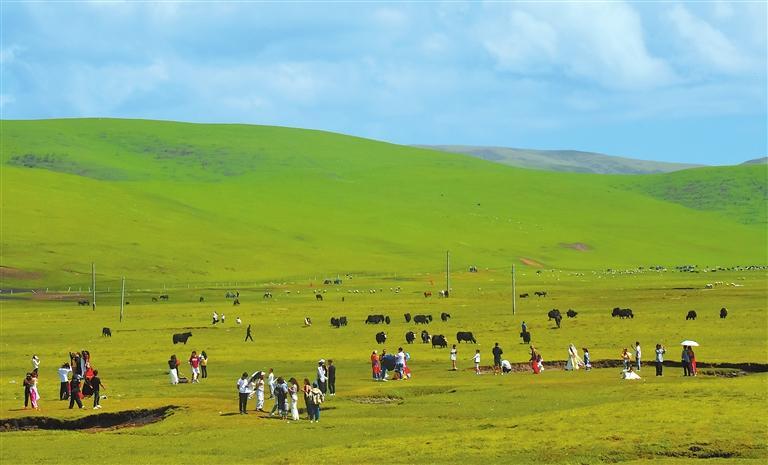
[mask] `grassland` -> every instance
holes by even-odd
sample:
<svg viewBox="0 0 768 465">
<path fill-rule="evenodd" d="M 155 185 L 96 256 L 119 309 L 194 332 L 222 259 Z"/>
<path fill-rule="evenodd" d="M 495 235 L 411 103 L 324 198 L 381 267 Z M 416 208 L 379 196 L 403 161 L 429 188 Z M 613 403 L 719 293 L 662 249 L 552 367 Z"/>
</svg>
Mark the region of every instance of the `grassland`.
<svg viewBox="0 0 768 465">
<path fill-rule="evenodd" d="M 403 333 L 422 328 L 403 322 L 403 312 L 453 315 L 447 323 L 435 321 L 427 329 L 453 337 L 457 330 L 472 330 L 477 337 L 485 365 L 491 361 L 491 345 L 498 340 L 511 362 L 526 361 L 527 348 L 516 335 L 525 319 L 545 360 L 563 360 L 569 343 L 589 347 L 593 359 L 617 359 L 621 349 L 640 339 L 648 361 L 655 342 L 667 344 L 669 361 L 678 359 L 678 342 L 689 337 L 701 343 L 696 355 L 700 362 L 767 362 L 766 271 L 701 273 L 520 272 L 517 282 L 519 292 L 548 289 L 549 297 L 518 300 L 517 315 L 510 312 L 508 272 L 481 269 L 479 273 L 456 273 L 453 280 L 454 298 L 424 299 L 422 291 L 439 288 L 440 274 L 352 278 L 340 286 L 311 286 L 307 280 L 240 289 L 243 305 L 235 308 L 223 296 L 225 289 L 171 289 L 169 303 L 152 303 L 149 298 L 161 290 L 130 291 L 125 321 L 118 323 L 117 295 L 103 293 L 96 313 L 69 300 L 4 301 L 2 314 L 3 344 L 0 353 L 0 409 L 5 417 L 22 416 L 20 382 L 33 352 L 42 357 L 42 415 L 73 419 L 85 415 L 56 400 L 55 369 L 69 350 L 89 349 L 108 389 L 103 412 L 171 405 L 182 407 L 162 422 L 138 428 L 91 433 L 54 431 L 0 433 L 3 463 L 50 463 L 53 457 L 82 462 L 97 454 L 104 464 L 149 463 L 229 463 L 240 460 L 294 463 L 370 463 L 381 460 L 391 463 L 640 463 L 651 459 L 660 463 L 688 464 L 698 457 L 713 457 L 707 463 L 762 463 L 768 456 L 766 413 L 767 374 L 728 378 L 709 376 L 683 379 L 679 369 L 667 368 L 663 378 L 654 378 L 651 366 L 644 367 L 642 382 L 621 381 L 616 368 L 570 373 L 549 369 L 539 376 L 521 372 L 502 377 L 472 374 L 470 358 L 476 346 L 460 345 L 459 372 L 449 372 L 448 352 L 417 343 L 408 347 L 415 378 L 406 382 L 372 383 L 368 360 L 377 330 L 389 332 L 388 350 L 404 344 Z M 311 377 L 318 358 L 333 358 L 338 366 L 338 396 L 327 401 L 319 424 L 287 423 L 255 415 L 237 416 L 234 382 L 241 372 L 274 367 L 279 375 Z M 164 363 L 171 352 L 185 358 L 193 348 L 210 354 L 209 378 L 199 385 L 169 386 Z M 557 330 L 546 318 L 546 310 L 574 308 L 580 313 Z M 390 314 L 394 322 L 388 326 L 363 325 L 364 316 L 371 312 Z M 194 328 L 188 346 L 173 346 L 170 335 L 184 327 Z M 254 326 L 255 343 L 243 343 L 244 329 L 233 324 L 235 315 Z M 609 310 L 616 305 L 634 308 L 634 320 L 611 319 Z M 332 315 L 348 315 L 351 325 L 335 330 L 326 323 Z M 227 315 L 227 324 L 211 327 L 209 316 L 214 309 Z M 717 280 L 741 284 L 704 289 L 706 283 Z M 312 288 L 327 288 L 324 302 L 315 301 Z M 697 308 L 699 320 L 684 321 L 685 312 Z M 112 339 L 99 337 L 102 325 L 113 328 Z M 716 317 L 721 305 L 731 309 L 727 320 Z M 272 301 L 260 298 L 266 287 L 276 295 Z M 316 324 L 306 329 L 301 322 L 309 314 Z M 386 396 L 395 402 L 375 404 Z"/>
</svg>

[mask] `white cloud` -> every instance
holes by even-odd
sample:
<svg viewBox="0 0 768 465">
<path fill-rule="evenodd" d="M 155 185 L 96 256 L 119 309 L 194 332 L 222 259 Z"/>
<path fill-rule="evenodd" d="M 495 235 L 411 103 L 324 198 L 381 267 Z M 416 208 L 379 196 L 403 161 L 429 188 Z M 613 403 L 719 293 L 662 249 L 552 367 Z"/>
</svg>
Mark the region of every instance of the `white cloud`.
<svg viewBox="0 0 768 465">
<path fill-rule="evenodd" d="M 0 50 L 0 64 L 8 64 L 13 62 L 17 57 L 20 51 L 22 51 L 22 47 L 14 44 Z"/>
<path fill-rule="evenodd" d="M 519 72 L 534 71 L 537 66 L 547 66 L 556 58 L 557 48 L 557 34 L 554 28 L 546 22 L 537 19 L 524 11 L 512 10 L 506 17 L 488 24 L 484 24 L 480 32 L 483 45 L 496 60 L 500 68 Z"/>
<path fill-rule="evenodd" d="M 705 21 L 695 16 L 681 5 L 677 5 L 668 12 L 668 16 L 686 47 L 688 53 L 713 71 L 737 74 L 749 71 L 756 67 L 754 63 L 720 31 Z"/>
<path fill-rule="evenodd" d="M 15 99 L 13 95 L 7 94 L 0 94 L 0 108 L 2 108 L 9 104 L 15 102 Z"/>
</svg>

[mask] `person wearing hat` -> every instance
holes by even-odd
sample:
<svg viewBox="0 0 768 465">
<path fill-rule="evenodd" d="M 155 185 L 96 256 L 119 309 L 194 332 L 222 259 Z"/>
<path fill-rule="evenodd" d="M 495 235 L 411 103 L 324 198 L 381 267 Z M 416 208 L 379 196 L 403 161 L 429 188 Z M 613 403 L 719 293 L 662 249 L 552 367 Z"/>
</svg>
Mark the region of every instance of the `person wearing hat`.
<svg viewBox="0 0 768 465">
<path fill-rule="evenodd" d="M 83 378 L 79 375 L 74 375 L 70 383 L 70 398 L 69 409 L 73 408 L 76 402 L 78 406 L 82 410 L 83 406 L 81 399 L 81 395 L 80 382 Z"/>
<path fill-rule="evenodd" d="M 247 401 L 249 396 L 252 392 L 252 390 L 247 372 L 243 372 L 240 379 L 238 379 L 237 383 L 237 387 L 239 395 L 239 414 L 247 414 Z"/>
<path fill-rule="evenodd" d="M 318 362 L 317 375 L 317 381 L 318 389 L 325 395 L 327 391 L 327 369 L 325 365 L 325 360 L 321 358 Z"/>
</svg>

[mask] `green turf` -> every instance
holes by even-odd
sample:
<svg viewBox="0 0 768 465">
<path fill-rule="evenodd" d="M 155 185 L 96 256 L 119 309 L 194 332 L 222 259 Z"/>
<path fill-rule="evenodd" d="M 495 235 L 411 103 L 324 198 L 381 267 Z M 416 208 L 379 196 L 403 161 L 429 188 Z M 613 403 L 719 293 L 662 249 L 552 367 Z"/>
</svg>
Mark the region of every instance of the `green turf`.
<svg viewBox="0 0 768 465">
<path fill-rule="evenodd" d="M 765 229 L 765 187 L 758 182 L 766 167 L 715 168 L 644 177 L 542 172 L 503 166 L 463 156 L 389 144 L 325 132 L 263 126 L 207 125 L 135 120 L 86 119 L 82 120 L 2 121 L 2 265 L 28 273 L 4 272 L 5 288 L 54 285 L 87 286 L 91 262 L 96 262 L 101 281 L 122 276 L 145 286 L 332 275 L 353 271 L 375 274 L 440 271 L 445 250 L 452 250 L 456 266 L 508 267 L 524 258 L 558 269 L 593 269 L 678 264 L 721 265 L 768 263 Z M 705 184 L 722 175 L 734 188 L 715 202 L 712 197 L 679 199 L 664 189 L 678 179 L 701 178 Z"/>
</svg>

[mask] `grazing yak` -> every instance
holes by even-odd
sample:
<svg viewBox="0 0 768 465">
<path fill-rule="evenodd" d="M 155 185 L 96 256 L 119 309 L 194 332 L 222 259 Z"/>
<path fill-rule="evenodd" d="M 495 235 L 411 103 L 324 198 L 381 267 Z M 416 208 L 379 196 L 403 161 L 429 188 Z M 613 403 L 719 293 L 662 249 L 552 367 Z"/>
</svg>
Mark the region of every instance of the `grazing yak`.
<svg viewBox="0 0 768 465">
<path fill-rule="evenodd" d="M 431 338 L 429 334 L 426 330 L 422 330 L 420 335 L 421 337 L 422 343 L 427 343 L 429 342 Z"/>
<path fill-rule="evenodd" d="M 263 299 L 269 299 L 273 297 L 271 292 L 265 292 L 263 295 Z"/>
<path fill-rule="evenodd" d="M 105 337 L 110 337 L 112 336 L 111 331 L 111 329 L 107 327 L 103 327 L 102 332 L 102 336 Z"/>
<path fill-rule="evenodd" d="M 404 316 L 406 323 L 409 323 L 411 320 L 411 314 L 409 313 L 405 313 Z"/>
<path fill-rule="evenodd" d="M 727 317 L 728 313 L 727 309 L 724 306 L 720 311 L 720 317 L 721 319 L 725 319 Z"/>
<path fill-rule="evenodd" d="M 202 296 L 199 297 L 199 301 L 200 303 L 204 302 L 204 297 Z"/>
<path fill-rule="evenodd" d="M 343 326 L 347 326 L 348 322 L 348 320 L 346 316 L 341 316 L 339 319 L 340 325 Z"/>
<path fill-rule="evenodd" d="M 161 300 L 168 301 L 169 299 L 169 295 L 167 294 L 162 294 L 164 295 L 160 295 L 159 298 Z"/>
<path fill-rule="evenodd" d="M 552 310 L 548 312 L 548 320 L 556 319 L 558 316 L 562 317 L 561 313 L 560 313 L 559 309 L 552 309 Z"/>
<path fill-rule="evenodd" d="M 383 323 L 390 324 L 391 320 L 390 320 L 389 316 L 385 316 L 381 314 L 377 314 L 379 315 L 368 315 L 367 319 L 365 321 L 366 324 L 378 324 Z"/>
<path fill-rule="evenodd" d="M 696 320 L 697 316 L 697 314 L 695 310 L 689 310 L 687 314 L 685 319 L 688 320 Z"/>
<path fill-rule="evenodd" d="M 441 297 L 448 298 L 449 296 L 449 291 L 447 290 L 443 290 L 439 291 L 439 296 Z"/>
<path fill-rule="evenodd" d="M 449 321 L 447 320 L 451 318 L 451 315 L 447 313 L 443 312 L 442 314 L 441 312 L 441 320 L 444 322 Z"/>
<path fill-rule="evenodd" d="M 323 295 L 319 293 L 318 293 L 314 296 L 316 297 L 316 301 L 323 301 Z"/>
<path fill-rule="evenodd" d="M 330 323 L 333 327 L 338 328 L 342 326 L 346 326 L 348 321 L 346 316 L 342 316 L 338 318 L 334 317 L 331 317 L 330 322 Z"/>
<path fill-rule="evenodd" d="M 406 343 L 411 344 L 414 342 L 415 338 L 415 333 L 412 331 L 410 331 L 405 334 Z"/>
<path fill-rule="evenodd" d="M 529 293 L 522 293 L 518 295 L 520 296 L 518 297 L 523 298 L 527 298 L 529 297 Z"/>
<path fill-rule="evenodd" d="M 425 291 L 423 294 L 425 298 L 431 297 L 432 296 L 432 292 L 430 291 Z"/>
<path fill-rule="evenodd" d="M 529 331 L 525 331 L 520 333 L 520 336 L 525 344 L 529 344 L 531 339 L 531 335 Z"/>
<path fill-rule="evenodd" d="M 183 333 L 178 333 L 173 335 L 173 344 L 182 343 L 186 344 L 188 339 L 188 338 L 192 336 L 192 332 L 187 332 Z"/>
<path fill-rule="evenodd" d="M 574 311 L 573 309 L 569 309 L 566 313 L 567 317 L 571 318 L 575 318 L 577 316 L 578 312 Z"/>
<path fill-rule="evenodd" d="M 375 337 L 376 341 L 378 344 L 382 344 L 385 343 L 387 336 L 385 332 L 378 332 Z"/>
<path fill-rule="evenodd" d="M 612 317 L 617 317 L 617 315 L 620 319 L 629 318 L 634 318 L 634 316 L 632 310 L 628 308 L 622 309 L 618 307 L 615 307 L 612 312 Z"/>
<path fill-rule="evenodd" d="M 535 291 L 534 294 L 535 295 L 538 297 L 546 297 L 547 295 L 547 291 Z"/>
<path fill-rule="evenodd" d="M 446 348 L 448 344 L 447 341 L 446 337 L 443 335 L 434 335 L 432 338 L 432 347 L 435 348 L 435 347 Z"/>
<path fill-rule="evenodd" d="M 78 300 L 78 305 L 81 306 L 86 306 L 90 304 L 89 300 Z"/>
<path fill-rule="evenodd" d="M 413 318 L 414 323 L 417 324 L 429 324 L 432 320 L 432 316 L 430 315 L 415 315 Z"/>
<path fill-rule="evenodd" d="M 477 343 L 472 333 L 473 332 L 467 332 L 459 331 L 461 332 L 457 332 L 456 339 L 457 339 L 457 343 L 461 343 L 462 341 L 467 342 Z"/>
<path fill-rule="evenodd" d="M 235 298 L 233 301 L 233 306 L 237 306 L 241 304 L 240 303 L 239 298 Z"/>
</svg>

